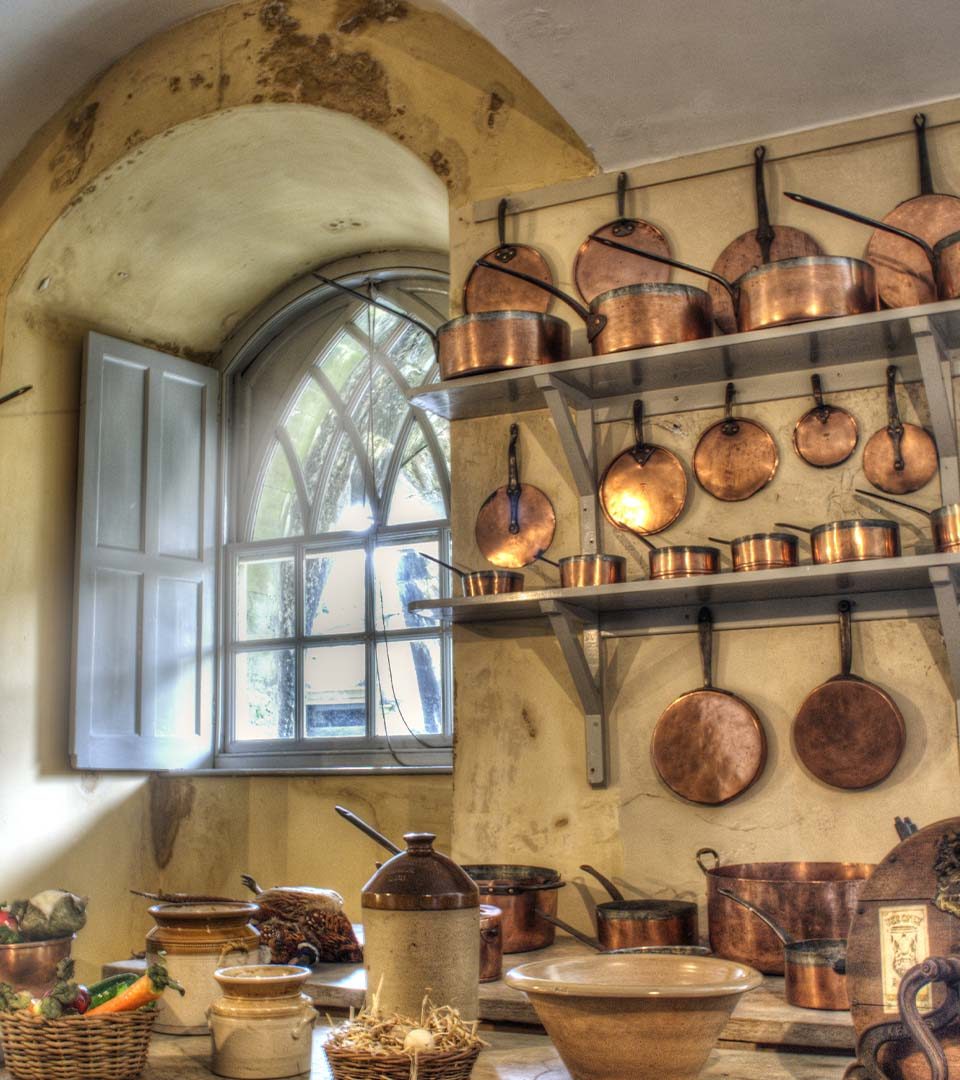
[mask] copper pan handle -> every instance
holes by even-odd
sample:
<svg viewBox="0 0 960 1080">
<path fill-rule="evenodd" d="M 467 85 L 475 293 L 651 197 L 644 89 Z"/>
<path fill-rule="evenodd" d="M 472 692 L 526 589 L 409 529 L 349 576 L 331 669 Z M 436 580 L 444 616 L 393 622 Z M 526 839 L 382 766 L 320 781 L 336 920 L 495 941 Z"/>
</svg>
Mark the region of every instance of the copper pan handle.
<svg viewBox="0 0 960 1080">
<path fill-rule="evenodd" d="M 813 397 L 815 401 L 817 417 L 821 423 L 827 423 L 832 409 L 824 403 L 822 384 L 819 374 L 814 373 L 811 377 Z"/>
<path fill-rule="evenodd" d="M 918 113 L 913 118 L 917 144 L 920 186 L 920 195 L 931 195 L 935 194 L 926 138 L 926 114 Z"/>
<path fill-rule="evenodd" d="M 534 911 L 535 916 L 557 927 L 565 932 L 572 937 L 596 951 L 600 952 L 604 951 L 598 940 L 593 938 L 560 919 L 554 916 L 548 914 L 536 908 Z"/>
<path fill-rule="evenodd" d="M 612 881 L 589 864 L 582 864 L 580 869 L 595 878 L 608 893 L 614 902 L 625 902 L 626 899 L 620 890 L 614 885 Z"/>
<path fill-rule="evenodd" d="M 727 539 L 719 538 L 712 536 L 708 536 L 707 539 L 713 543 L 715 543 L 732 547 L 734 541 Z"/>
<path fill-rule="evenodd" d="M 704 874 L 717 871 L 720 865 L 720 858 L 718 853 L 715 849 L 708 847 L 704 847 L 695 852 L 695 858 L 699 867 Z M 711 855 L 714 860 L 714 865 L 710 867 L 705 866 L 702 857 L 705 855 Z"/>
<path fill-rule="evenodd" d="M 421 321 L 397 308 L 374 299 L 360 291 L 345 285 L 334 279 L 328 278 L 314 271 L 312 276 L 321 282 L 352 296 L 366 304 L 384 311 L 402 319 L 415 326 L 427 335 L 433 344 L 436 353 L 438 346 L 438 340 L 435 331 Z"/>
<path fill-rule="evenodd" d="M 774 527 L 792 530 L 808 534 L 811 534 L 813 530 L 811 528 L 794 524 L 781 522 L 774 522 Z"/>
<path fill-rule="evenodd" d="M 654 446 L 645 444 L 643 436 L 643 407 L 641 399 L 636 399 L 633 404 L 633 418 L 635 445 L 631 451 L 633 458 L 641 468 L 648 463 L 656 448 Z"/>
<path fill-rule="evenodd" d="M 418 555 L 458 575 L 462 580 L 467 574 L 473 572 L 464 570 L 451 563 L 446 562 L 425 552 L 417 551 Z"/>
<path fill-rule="evenodd" d="M 930 518 L 931 512 L 917 505 L 874 492 L 856 488 L 855 492 L 866 497 L 882 501 L 907 509 L 920 513 Z"/>
<path fill-rule="evenodd" d="M 894 364 L 887 367 L 886 380 L 886 387 L 888 422 L 887 429 L 892 443 L 894 459 L 894 470 L 901 473 L 906 468 L 902 453 L 902 441 L 904 429 L 897 404 L 896 391 L 896 382 L 897 368 Z"/>
<path fill-rule="evenodd" d="M 504 198 L 499 201 L 497 218 L 498 226 L 498 238 L 499 242 L 494 257 L 502 263 L 507 263 L 513 260 L 516 255 L 516 248 L 506 243 L 505 232 L 505 222 L 508 205 L 508 200 Z"/>
<path fill-rule="evenodd" d="M 770 263 L 771 247 L 775 234 L 770 222 L 764 179 L 764 163 L 766 152 L 765 146 L 761 145 L 756 147 L 754 151 L 755 161 L 755 180 L 758 226 L 755 236 L 761 250 L 762 264 Z"/>
<path fill-rule="evenodd" d="M 721 887 L 717 889 L 718 894 L 723 896 L 748 910 L 768 926 L 768 927 L 784 945 L 791 945 L 795 939 L 784 930 L 776 921 L 760 908 L 729 890 Z"/>
<path fill-rule="evenodd" d="M 654 552 L 660 550 L 657 545 L 652 542 L 647 536 L 632 529 L 628 529 L 629 532 L 643 543 L 650 551 Z"/>
<path fill-rule="evenodd" d="M 841 663 L 841 671 L 843 676 L 849 676 L 852 665 L 851 603 L 847 600 L 843 600 L 838 604 L 839 622 L 839 632 Z"/>
<path fill-rule="evenodd" d="M 402 850 L 380 833 L 353 813 L 342 806 L 336 805 L 335 809 L 338 814 L 394 855 L 400 854 Z"/>
<path fill-rule="evenodd" d="M 559 299 L 573 309 L 586 325 L 588 342 L 592 342 L 606 326 L 607 320 L 606 316 L 591 311 L 572 297 L 553 285 L 526 273 L 495 264 L 484 258 L 477 259 L 475 265 L 517 278 L 542 290 Z"/>
<path fill-rule="evenodd" d="M 701 607 L 698 616 L 698 637 L 704 689 L 712 689 L 712 638 L 713 622 L 710 610 L 706 607 Z"/>
<path fill-rule="evenodd" d="M 738 434 L 740 430 L 740 426 L 733 416 L 733 404 L 735 393 L 735 386 L 732 381 L 727 384 L 725 389 L 724 418 L 722 429 L 722 433 L 726 436 L 732 436 Z"/>
<path fill-rule="evenodd" d="M 517 444 L 519 436 L 519 426 L 513 422 L 510 429 L 510 438 L 508 448 L 508 482 L 506 488 L 506 493 L 509 499 L 510 511 L 509 532 L 514 535 L 518 534 L 520 530 L 519 517 L 519 504 L 522 490 L 519 475 L 519 468 L 517 454 Z"/>
<path fill-rule="evenodd" d="M 930 262 L 935 274 L 939 260 L 934 248 L 919 236 L 865 215 L 810 197 L 792 192 L 783 192 L 786 197 L 798 203 L 822 210 L 840 217 L 898 236 L 915 244 L 921 248 Z"/>
<path fill-rule="evenodd" d="M 635 221 L 627 217 L 625 209 L 627 182 L 628 178 L 626 172 L 618 173 L 616 197 L 617 201 L 617 219 L 614 223 L 611 231 L 617 236 L 630 236 L 635 230 Z"/>
<path fill-rule="evenodd" d="M 721 276 L 711 271 L 682 262 L 671 257 L 621 244 L 608 238 L 592 233 L 590 239 L 607 246 L 639 257 L 648 259 L 707 278 L 721 285 L 729 294 L 735 307 L 737 303 L 737 293 L 736 286 Z"/>
</svg>

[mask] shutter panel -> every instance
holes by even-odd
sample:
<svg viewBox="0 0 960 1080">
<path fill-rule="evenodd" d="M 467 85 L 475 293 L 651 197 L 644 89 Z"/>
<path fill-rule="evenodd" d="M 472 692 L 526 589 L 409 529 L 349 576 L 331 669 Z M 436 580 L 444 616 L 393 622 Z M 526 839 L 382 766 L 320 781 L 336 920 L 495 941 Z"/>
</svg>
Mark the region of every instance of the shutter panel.
<svg viewBox="0 0 960 1080">
<path fill-rule="evenodd" d="M 86 340 L 82 387 L 71 758 L 73 767 L 102 770 L 145 770 L 211 767 L 215 689 L 215 618 L 218 371 L 93 332 Z"/>
</svg>

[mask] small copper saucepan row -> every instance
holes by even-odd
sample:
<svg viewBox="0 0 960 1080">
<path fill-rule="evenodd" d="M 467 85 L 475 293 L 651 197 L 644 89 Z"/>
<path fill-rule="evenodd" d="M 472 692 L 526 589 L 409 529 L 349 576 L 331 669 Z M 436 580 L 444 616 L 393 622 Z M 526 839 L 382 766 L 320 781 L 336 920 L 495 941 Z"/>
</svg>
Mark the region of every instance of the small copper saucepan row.
<svg viewBox="0 0 960 1080">
<path fill-rule="evenodd" d="M 947 504 L 931 511 L 920 506 L 863 489 L 855 489 L 857 493 L 869 498 L 883 501 L 927 516 L 930 522 L 933 541 L 937 552 L 944 553 L 960 552 L 960 503 Z"/>
<path fill-rule="evenodd" d="M 843 519 L 812 528 L 780 522 L 774 523 L 777 528 L 793 529 L 810 535 L 812 559 L 815 564 L 834 564 L 855 561 L 897 557 L 901 554 L 899 526 L 888 519 Z"/>
<path fill-rule="evenodd" d="M 577 555 L 565 557 L 556 562 L 541 555 L 539 560 L 559 569 L 562 588 L 603 586 L 622 583 L 626 580 L 626 559 L 621 556 L 598 553 L 585 553 Z"/>
<path fill-rule="evenodd" d="M 730 540 L 708 537 L 713 543 L 724 544 L 731 548 L 733 567 L 734 572 L 766 570 L 796 566 L 798 562 L 798 540 L 793 534 L 776 532 L 749 534 Z"/>
<path fill-rule="evenodd" d="M 720 571 L 720 551 L 715 547 L 692 545 L 674 545 L 658 547 L 644 535 L 636 533 L 637 538 L 649 548 L 650 580 L 665 580 L 715 574 Z"/>
<path fill-rule="evenodd" d="M 500 569 L 494 570 L 464 570 L 422 551 L 418 555 L 449 570 L 460 578 L 463 595 L 469 597 L 521 592 L 524 585 L 524 575 L 516 571 Z"/>
<path fill-rule="evenodd" d="M 598 939 L 582 932 L 559 918 L 541 913 L 539 917 L 549 922 L 583 944 L 598 952 L 618 954 L 653 954 L 690 955 L 711 955 L 710 948 L 700 945 L 651 945 L 610 949 L 604 947 Z"/>
</svg>

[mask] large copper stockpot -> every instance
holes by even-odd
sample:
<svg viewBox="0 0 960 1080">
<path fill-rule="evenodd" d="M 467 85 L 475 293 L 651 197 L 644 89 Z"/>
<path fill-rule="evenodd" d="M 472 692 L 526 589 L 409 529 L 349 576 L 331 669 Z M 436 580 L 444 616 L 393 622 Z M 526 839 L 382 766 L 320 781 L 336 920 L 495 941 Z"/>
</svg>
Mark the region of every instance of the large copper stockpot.
<svg viewBox="0 0 960 1080">
<path fill-rule="evenodd" d="M 769 928 L 736 903 L 721 895 L 719 889 L 725 888 L 765 911 L 791 936 L 798 939 L 841 939 L 847 936 L 860 893 L 874 867 L 867 863 L 777 862 L 721 865 L 717 851 L 707 846 L 696 853 L 697 862 L 707 879 L 709 934 L 711 947 L 717 955 L 750 965 L 767 974 L 784 974 L 783 944 Z M 702 860 L 708 855 L 715 861 L 709 866 Z"/>
<path fill-rule="evenodd" d="M 833 564 L 856 561 L 898 557 L 901 553 L 899 526 L 894 522 L 882 519 L 848 519 L 823 524 L 812 529 L 781 522 L 774 523 L 779 528 L 788 528 L 809 533 L 813 563 L 818 564 Z"/>
<path fill-rule="evenodd" d="M 960 503 L 947 504 L 931 511 L 920 506 L 863 489 L 855 489 L 857 493 L 870 498 L 884 501 L 927 516 L 930 522 L 933 541 L 937 552 L 944 553 L 960 552 Z"/>
<path fill-rule="evenodd" d="M 741 572 L 776 569 L 796 566 L 798 562 L 798 540 L 793 534 L 778 533 L 759 533 L 742 536 L 730 541 L 709 537 L 712 542 L 730 545 L 734 572 Z"/>
<path fill-rule="evenodd" d="M 555 926 L 539 917 L 540 911 L 555 916 L 558 904 L 557 891 L 565 885 L 557 870 L 537 866 L 480 864 L 461 867 L 477 885 L 483 902 L 494 905 L 502 911 L 502 953 L 508 954 L 544 948 L 553 943 L 555 936 Z"/>
<path fill-rule="evenodd" d="M 737 318 L 737 330 L 744 332 L 808 321 L 859 314 L 877 310 L 878 304 L 875 271 L 865 260 L 840 256 L 816 255 L 777 260 L 751 269 L 732 282 L 713 272 L 652 252 L 645 252 L 644 257 L 708 278 L 723 287 L 731 297 Z"/>
</svg>

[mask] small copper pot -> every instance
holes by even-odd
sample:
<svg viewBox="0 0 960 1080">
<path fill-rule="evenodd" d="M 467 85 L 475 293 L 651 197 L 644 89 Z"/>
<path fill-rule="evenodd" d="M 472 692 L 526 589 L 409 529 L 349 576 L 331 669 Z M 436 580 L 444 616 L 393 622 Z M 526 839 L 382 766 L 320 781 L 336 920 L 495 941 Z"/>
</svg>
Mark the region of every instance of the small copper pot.
<svg viewBox="0 0 960 1080">
<path fill-rule="evenodd" d="M 481 904 L 479 909 L 480 915 L 480 982 L 496 981 L 502 976 L 502 912 L 500 908 L 490 904 Z"/>
<path fill-rule="evenodd" d="M 814 528 L 810 533 L 812 557 L 815 564 L 829 564 L 897 557 L 901 554 L 899 527 L 895 522 L 879 519 L 854 519 L 831 522 Z"/>
<path fill-rule="evenodd" d="M 62 938 L 39 941 L 0 945 L 0 983 L 4 983 L 39 998 L 56 983 L 56 970 L 59 963 L 70 956 L 75 934 Z"/>
<path fill-rule="evenodd" d="M 794 535 L 776 532 L 751 534 L 739 537 L 730 542 L 734 572 L 742 572 L 775 569 L 796 566 L 798 562 L 798 540 Z"/>
<path fill-rule="evenodd" d="M 715 574 L 719 572 L 720 564 L 720 553 L 716 547 L 684 545 L 663 547 L 651 550 L 649 557 L 651 580 L 663 580 Z"/>
<path fill-rule="evenodd" d="M 562 588 L 593 586 L 602 586 L 621 583 L 626 580 L 626 559 L 620 556 L 597 553 L 591 553 L 566 557 L 559 560 L 560 579 Z"/>
<path fill-rule="evenodd" d="M 488 570 L 472 571 L 461 575 L 463 595 L 469 597 L 519 592 L 523 591 L 524 581 L 524 574 L 515 571 L 499 569 L 497 570 Z"/>
<path fill-rule="evenodd" d="M 698 909 L 694 902 L 660 899 L 640 899 L 603 902 L 596 907 L 598 940 L 604 951 L 651 946 L 688 946 L 698 944 Z"/>
<path fill-rule="evenodd" d="M 541 911 L 555 917 L 558 904 L 557 891 L 565 885 L 558 871 L 549 868 L 521 865 L 484 865 L 465 865 L 461 867 L 477 884 L 482 900 L 499 908 L 502 913 L 502 953 L 507 954 L 542 949 L 553 943 L 556 927 L 538 916 Z"/>
</svg>

